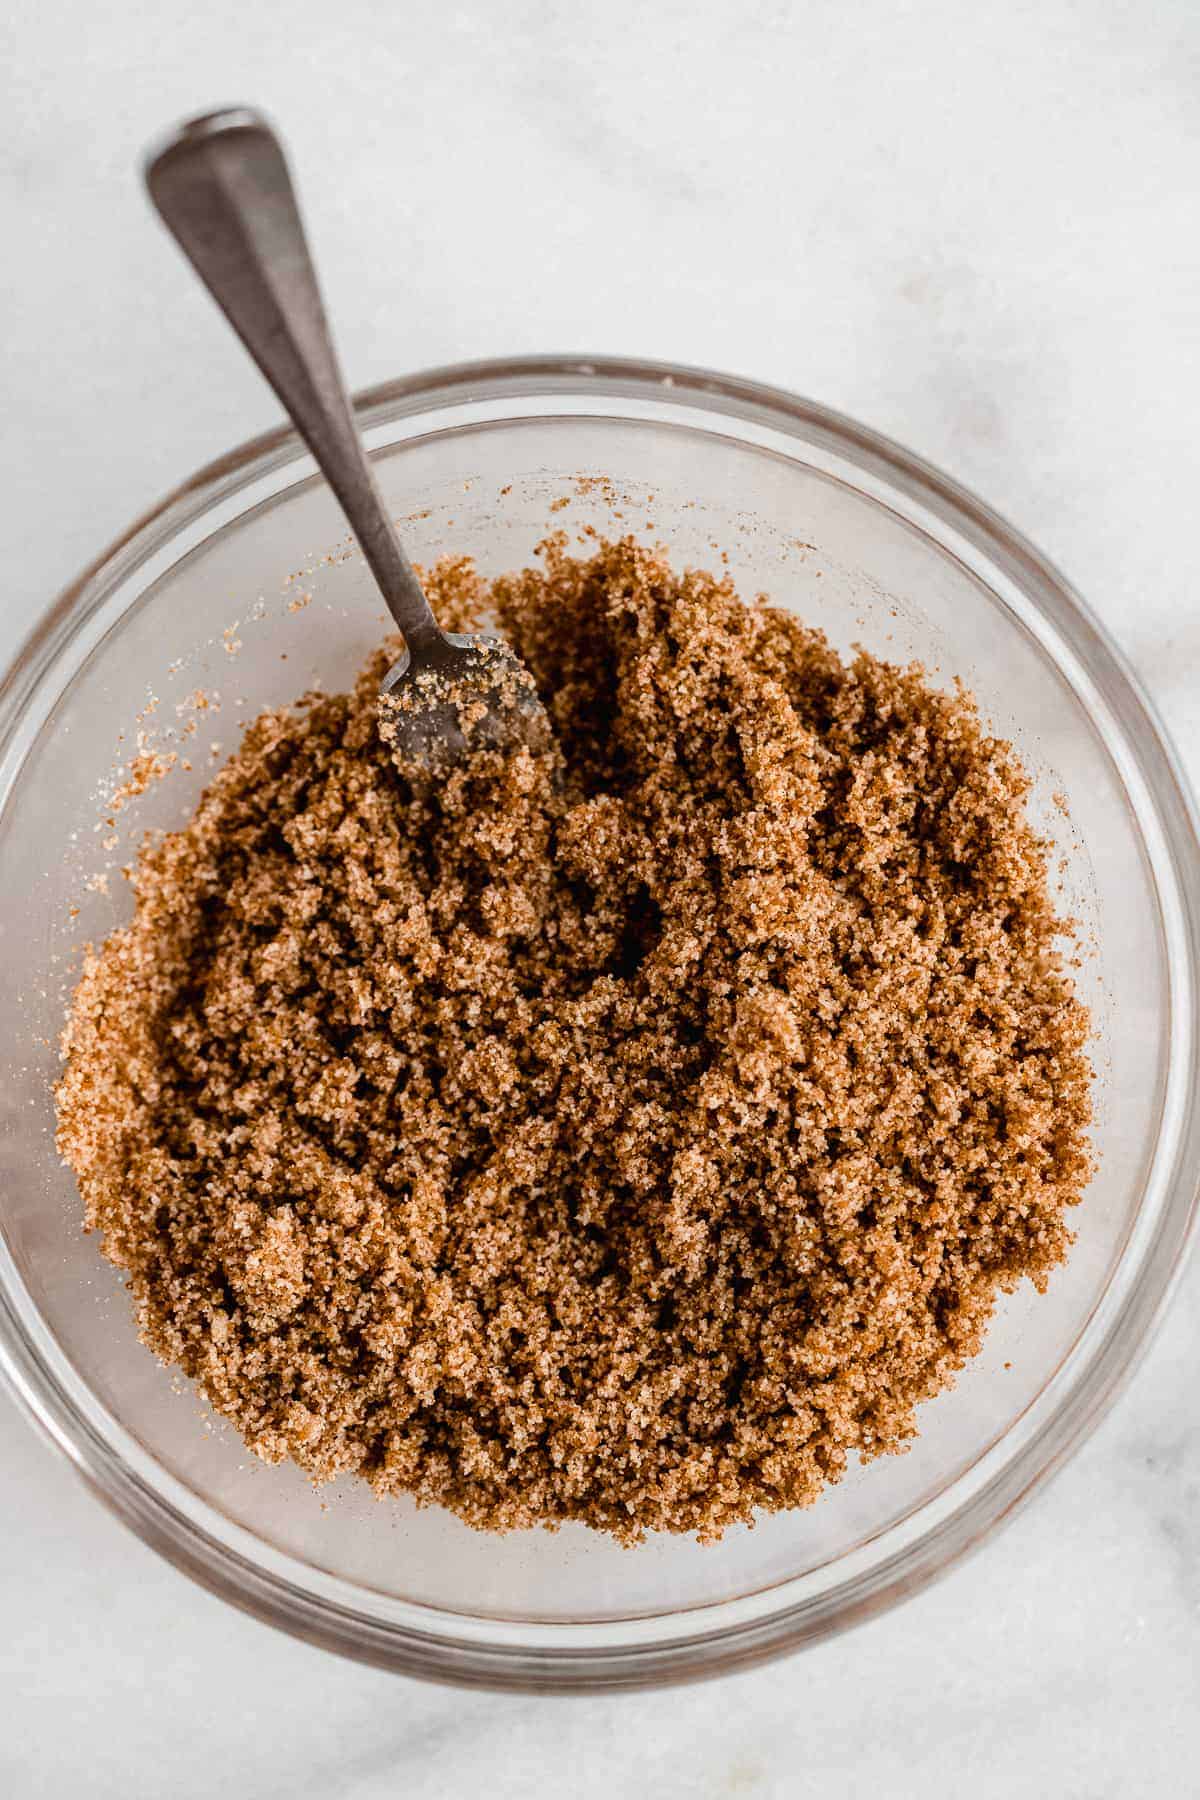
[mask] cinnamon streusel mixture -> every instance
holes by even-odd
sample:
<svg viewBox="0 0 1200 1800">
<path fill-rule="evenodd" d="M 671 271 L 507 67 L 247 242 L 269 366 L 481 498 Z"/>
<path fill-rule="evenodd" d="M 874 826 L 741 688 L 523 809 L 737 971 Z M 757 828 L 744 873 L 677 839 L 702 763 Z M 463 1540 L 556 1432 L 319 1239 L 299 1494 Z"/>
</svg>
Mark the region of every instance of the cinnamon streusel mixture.
<svg viewBox="0 0 1200 1800">
<path fill-rule="evenodd" d="M 134 921 L 90 955 L 66 1027 L 58 1138 L 108 1256 L 128 1273 L 146 1344 L 189 1374 L 264 1460 L 291 1458 L 319 1479 L 352 1472 L 494 1530 L 577 1519 L 633 1542 L 648 1528 L 716 1535 L 757 1510 L 807 1505 L 859 1455 L 898 1450 L 916 1431 L 915 1410 L 977 1351 L 997 1296 L 1028 1276 L 1039 1289 L 1069 1249 L 1067 1216 L 1090 1176 L 1088 1019 L 1063 968 L 1043 846 L 1023 816 L 1028 780 L 1010 747 L 985 732 L 970 697 L 862 654 L 844 663 L 816 630 L 624 540 L 577 561 L 552 540 L 539 568 L 483 588 L 467 562 L 444 562 L 429 578 L 438 616 L 460 630 L 489 612 L 532 671 L 554 727 L 548 746 L 478 753 L 435 790 L 394 764 L 379 731 L 377 689 L 394 644 L 371 660 L 351 694 L 307 697 L 255 721 L 184 829 L 148 845 L 139 861 Z"/>
</svg>

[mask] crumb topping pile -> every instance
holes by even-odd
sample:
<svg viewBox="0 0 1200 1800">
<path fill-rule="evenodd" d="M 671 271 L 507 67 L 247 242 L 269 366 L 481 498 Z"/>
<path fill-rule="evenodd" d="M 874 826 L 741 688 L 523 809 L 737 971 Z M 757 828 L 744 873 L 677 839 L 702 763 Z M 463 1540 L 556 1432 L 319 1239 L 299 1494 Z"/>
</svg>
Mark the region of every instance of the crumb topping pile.
<svg viewBox="0 0 1200 1800">
<path fill-rule="evenodd" d="M 349 692 L 258 717 L 184 829 L 147 845 L 139 861 L 134 921 L 89 955 L 66 1030 L 58 1138 L 109 1257 L 128 1273 L 145 1343 L 187 1373 L 266 1461 L 291 1458 L 318 1479 L 352 1473 L 495 1530 L 576 1519 L 632 1542 L 650 1528 L 713 1536 L 757 1510 L 807 1505 L 859 1455 L 900 1449 L 916 1430 L 915 1409 L 976 1352 L 997 1296 L 1028 1276 L 1040 1289 L 1069 1248 L 1068 1214 L 1089 1179 L 1087 1019 L 1064 968 L 1043 847 L 1023 813 L 1028 781 L 1010 746 L 986 735 L 970 697 L 862 654 L 845 663 L 816 630 L 625 540 L 578 560 L 552 540 L 539 567 L 485 587 L 465 561 L 443 561 L 428 581 L 435 611 L 455 630 L 492 618 L 531 670 L 553 725 L 552 742 L 472 755 L 439 785 L 408 778 L 379 733 L 378 684 L 397 646 L 384 646 Z"/>
</svg>

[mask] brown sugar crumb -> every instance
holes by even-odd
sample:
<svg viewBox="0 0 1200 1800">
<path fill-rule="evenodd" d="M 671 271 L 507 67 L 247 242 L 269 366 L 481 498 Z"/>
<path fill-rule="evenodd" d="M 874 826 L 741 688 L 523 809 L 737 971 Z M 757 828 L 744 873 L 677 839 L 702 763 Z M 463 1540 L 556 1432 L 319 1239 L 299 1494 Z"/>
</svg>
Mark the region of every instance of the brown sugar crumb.
<svg viewBox="0 0 1200 1800">
<path fill-rule="evenodd" d="M 132 801 L 146 793 L 152 784 L 165 778 L 176 764 L 177 752 L 153 751 L 143 747 L 145 734 L 139 733 L 139 754 L 131 761 L 125 778 L 107 799 L 106 808 L 114 816 Z M 111 817 L 106 823 L 113 823 Z"/>
<path fill-rule="evenodd" d="M 90 956 L 66 1027 L 58 1138 L 109 1257 L 128 1272 L 146 1344 L 190 1375 L 259 1455 L 328 1479 L 348 1472 L 497 1530 L 577 1519 L 633 1542 L 648 1528 L 716 1535 L 757 1511 L 810 1504 L 848 1463 L 904 1447 L 916 1412 L 979 1348 L 997 1297 L 1027 1276 L 1040 1290 L 1070 1245 L 1066 1216 L 1090 1177 L 1088 1020 L 1063 970 L 1042 845 L 1023 815 L 1028 781 L 1010 746 L 986 734 L 971 699 L 861 653 L 847 664 L 817 632 L 770 606 L 742 606 L 728 578 L 685 572 L 627 540 L 576 561 L 553 539 L 541 567 L 484 588 L 465 563 L 442 564 L 429 581 L 439 617 L 461 630 L 490 608 L 545 698 L 556 741 L 468 759 L 437 788 L 409 784 L 379 737 L 377 689 L 395 645 L 382 648 L 349 694 L 319 695 L 256 719 L 183 830 L 148 844 L 137 868 L 135 920 Z"/>
<path fill-rule="evenodd" d="M 208 694 L 204 689 L 198 687 L 176 705 L 176 715 L 182 717 L 188 713 L 193 713 L 219 709 L 220 703 L 217 696 Z"/>
</svg>

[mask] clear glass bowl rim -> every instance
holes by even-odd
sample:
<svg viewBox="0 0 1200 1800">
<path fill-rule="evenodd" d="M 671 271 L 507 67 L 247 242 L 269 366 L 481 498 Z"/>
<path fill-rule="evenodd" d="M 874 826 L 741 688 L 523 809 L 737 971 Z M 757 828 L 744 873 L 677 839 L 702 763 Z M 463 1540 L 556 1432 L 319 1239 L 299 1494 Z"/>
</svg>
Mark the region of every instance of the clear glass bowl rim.
<svg viewBox="0 0 1200 1800">
<path fill-rule="evenodd" d="M 12 1296 L 0 1282 L 0 1370 L 21 1406 L 103 1503 L 147 1543 L 200 1584 L 264 1622 L 356 1660 L 427 1679 L 508 1690 L 588 1692 L 641 1688 L 725 1673 L 821 1640 L 892 1605 L 943 1573 L 1014 1513 L 1095 1428 L 1140 1359 L 1178 1281 L 1197 1214 L 1200 1118 L 1191 1082 L 1157 1226 L 1118 1318 L 1041 1430 L 980 1490 L 881 1565 L 761 1617 L 738 1618 L 736 1602 L 687 1615 L 677 1635 L 640 1637 L 638 1619 L 586 1647 L 484 1639 L 399 1626 L 298 1587 L 208 1534 L 120 1457 L 41 1355 Z M 830 409 L 773 386 L 684 365 L 614 357 L 541 355 L 460 363 L 419 372 L 358 393 L 354 405 L 363 430 L 456 404 L 576 393 L 594 402 L 666 399 L 822 445 L 920 504 L 1013 579 L 1067 641 L 1111 705 L 1155 804 L 1174 871 L 1189 978 L 1200 966 L 1200 840 L 1191 790 L 1169 738 L 1119 650 L 1060 572 L 1014 528 L 964 488 L 897 443 Z M 137 520 L 61 594 L 17 649 L 0 680 L 0 751 L 11 742 L 27 701 L 67 643 L 118 584 L 218 502 L 305 454 L 294 431 L 284 427 L 256 437 L 198 471 Z M 1200 1035 L 1196 981 L 1189 979 L 1184 1041 L 1192 1058 Z"/>
</svg>

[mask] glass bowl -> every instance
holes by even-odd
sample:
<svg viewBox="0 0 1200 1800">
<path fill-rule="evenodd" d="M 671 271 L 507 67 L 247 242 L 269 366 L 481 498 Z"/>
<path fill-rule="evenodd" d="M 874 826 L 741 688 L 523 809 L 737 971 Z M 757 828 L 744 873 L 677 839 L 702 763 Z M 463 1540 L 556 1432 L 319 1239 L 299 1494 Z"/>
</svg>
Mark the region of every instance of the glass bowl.
<svg viewBox="0 0 1200 1800">
<path fill-rule="evenodd" d="M 383 632 L 383 610 L 331 496 L 290 432 L 263 437 L 203 471 L 130 530 L 55 606 L 18 654 L 0 690 L 0 1008 L 9 1041 L 0 1141 L 0 1359 L 19 1397 L 102 1500 L 181 1569 L 259 1617 L 342 1653 L 415 1675 L 507 1688 L 582 1690 L 645 1685 L 723 1671 L 816 1640 L 909 1594 L 980 1540 L 1079 1444 L 1142 1349 L 1180 1261 L 1196 1193 L 1197 914 L 1200 867 L 1191 803 L 1170 747 L 1111 643 L 1056 572 L 1006 524 L 945 478 L 865 428 L 782 392 L 689 369 L 626 362 L 535 359 L 451 367 L 363 395 L 358 410 L 386 494 L 416 558 L 470 551 L 488 574 L 526 563 L 547 529 L 625 531 L 665 543 L 677 564 L 727 562 L 744 595 L 764 590 L 831 634 L 971 686 L 994 730 L 1015 740 L 1035 779 L 1030 805 L 1054 848 L 1063 906 L 1081 922 L 1080 988 L 1095 1013 L 1098 1172 L 1078 1213 L 1075 1252 L 1043 1298 L 1026 1288 L 1001 1304 L 982 1355 L 922 1415 L 922 1434 L 907 1454 L 855 1468 L 811 1510 L 773 1516 L 710 1547 L 663 1535 L 629 1551 L 581 1528 L 481 1537 L 441 1511 L 375 1501 L 364 1488 L 313 1489 L 294 1468 L 266 1468 L 136 1341 L 127 1294 L 81 1228 L 78 1196 L 52 1145 L 56 1043 L 82 940 L 99 938 L 130 909 L 121 869 L 142 831 L 180 823 L 242 720 L 315 684 L 344 684 Z M 175 754 L 173 767 L 125 806 L 131 759 Z"/>
</svg>

